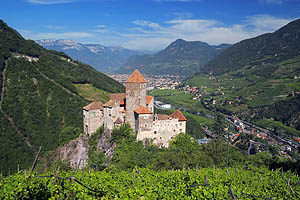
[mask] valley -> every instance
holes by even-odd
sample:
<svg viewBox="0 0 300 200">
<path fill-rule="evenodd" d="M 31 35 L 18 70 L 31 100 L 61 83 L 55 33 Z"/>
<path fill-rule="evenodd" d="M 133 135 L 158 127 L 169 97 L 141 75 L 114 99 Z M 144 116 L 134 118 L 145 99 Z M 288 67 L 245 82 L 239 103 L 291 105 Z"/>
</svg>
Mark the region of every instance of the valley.
<svg viewBox="0 0 300 200">
<path fill-rule="evenodd" d="M 140 1 L 108 0 L 93 1 L 73 0 L 23 0 L 1 2 L 0 15 L 0 199 L 66 199 L 138 199 L 142 200 L 169 199 L 216 199 L 261 199 L 274 200 L 281 199 L 298 200 L 300 195 L 300 5 L 298 0 L 209 1 L 205 0 L 146 0 Z"/>
</svg>

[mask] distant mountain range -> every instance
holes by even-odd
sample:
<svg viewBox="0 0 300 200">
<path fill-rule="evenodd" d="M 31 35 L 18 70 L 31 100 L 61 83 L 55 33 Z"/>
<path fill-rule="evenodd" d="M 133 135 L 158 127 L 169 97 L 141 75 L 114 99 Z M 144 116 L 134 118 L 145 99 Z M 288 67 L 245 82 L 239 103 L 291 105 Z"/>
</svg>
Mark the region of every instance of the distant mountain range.
<svg viewBox="0 0 300 200">
<path fill-rule="evenodd" d="M 109 72 L 115 70 L 124 65 L 129 57 L 133 55 L 141 55 L 150 52 L 144 51 L 137 51 L 131 50 L 121 47 L 113 47 L 105 46 L 98 44 L 82 44 L 72 40 L 59 40 L 46 39 L 42 40 L 38 40 L 37 43 L 44 47 L 44 48 L 64 52 L 75 60 L 78 60 L 84 63 L 86 63 L 94 67 L 97 71 Z"/>
<path fill-rule="evenodd" d="M 120 69 L 120 72 L 127 73 L 131 72 L 137 68 L 143 73 L 150 74 L 169 74 L 188 75 L 192 75 L 197 72 L 207 63 L 211 60 L 217 55 L 230 46 L 230 44 L 222 44 L 217 46 L 198 41 L 187 41 L 179 39 L 171 43 L 167 48 L 166 48 L 153 55 L 136 55 L 129 58 L 127 63 Z"/>
</svg>

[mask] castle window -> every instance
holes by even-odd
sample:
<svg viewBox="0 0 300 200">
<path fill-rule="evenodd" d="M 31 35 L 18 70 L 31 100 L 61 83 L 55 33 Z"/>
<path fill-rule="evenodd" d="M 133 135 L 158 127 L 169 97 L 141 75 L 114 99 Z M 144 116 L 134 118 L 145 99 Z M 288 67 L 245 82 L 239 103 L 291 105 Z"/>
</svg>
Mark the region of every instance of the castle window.
<svg viewBox="0 0 300 200">
<path fill-rule="evenodd" d="M 148 115 L 146 115 L 145 114 L 144 119 L 148 119 Z"/>
<path fill-rule="evenodd" d="M 173 131 L 176 132 L 176 130 Z"/>
<path fill-rule="evenodd" d="M 180 126 L 182 126 L 182 123 L 180 123 Z"/>
<path fill-rule="evenodd" d="M 157 134 L 157 131 L 154 131 L 154 134 Z"/>
<path fill-rule="evenodd" d="M 182 132 L 182 129 L 180 129 L 180 132 Z"/>
<path fill-rule="evenodd" d="M 159 138 L 162 139 L 162 137 Z"/>
</svg>

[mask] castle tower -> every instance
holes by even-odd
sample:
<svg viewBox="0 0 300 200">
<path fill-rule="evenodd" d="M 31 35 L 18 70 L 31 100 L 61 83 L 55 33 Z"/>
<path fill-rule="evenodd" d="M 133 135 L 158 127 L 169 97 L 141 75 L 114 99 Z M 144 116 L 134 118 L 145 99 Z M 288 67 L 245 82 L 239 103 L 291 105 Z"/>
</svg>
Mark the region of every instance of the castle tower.
<svg viewBox="0 0 300 200">
<path fill-rule="evenodd" d="M 137 68 L 131 75 L 128 79 L 126 83 L 126 117 L 125 122 L 129 123 L 131 127 L 131 128 L 135 129 L 135 119 L 134 110 L 135 110 L 140 106 L 146 107 L 146 84 L 147 82 L 138 70 Z"/>
</svg>

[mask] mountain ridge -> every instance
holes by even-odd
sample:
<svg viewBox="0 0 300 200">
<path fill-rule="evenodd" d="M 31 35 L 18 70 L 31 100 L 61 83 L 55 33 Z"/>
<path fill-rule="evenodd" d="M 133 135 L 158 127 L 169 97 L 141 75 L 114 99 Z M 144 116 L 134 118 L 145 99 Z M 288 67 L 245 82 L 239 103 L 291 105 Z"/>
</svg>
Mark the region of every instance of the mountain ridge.
<svg viewBox="0 0 300 200">
<path fill-rule="evenodd" d="M 137 67 L 142 73 L 149 74 L 179 74 L 192 75 L 193 73 L 198 71 L 210 60 L 225 49 L 231 45 L 227 44 L 224 44 L 216 46 L 214 45 L 210 45 L 204 42 L 198 41 L 186 41 L 182 39 L 177 39 L 176 41 L 172 42 L 169 46 L 162 50 L 157 53 L 150 55 L 141 55 L 133 56 L 129 58 L 127 63 L 119 70 L 124 73 L 128 73 L 132 71 Z"/>
<path fill-rule="evenodd" d="M 121 47 L 111 46 L 106 46 L 99 44 L 84 44 L 77 42 L 73 40 L 64 40 L 45 39 L 41 40 L 37 40 L 37 43 L 47 49 L 53 49 L 51 50 L 61 51 L 65 53 L 74 59 L 88 64 L 92 66 L 99 71 L 109 72 L 118 68 L 123 65 L 130 56 L 135 55 L 140 55 L 144 54 L 143 51 L 139 51 L 131 50 Z"/>
<path fill-rule="evenodd" d="M 276 31 L 272 33 L 268 33 L 252 38 L 241 41 L 235 44 L 222 53 L 218 55 L 204 66 L 203 72 L 208 73 L 213 73 L 217 75 L 227 72 L 236 70 L 250 63 L 255 64 L 265 62 L 265 63 L 278 62 L 300 55 L 299 49 L 300 43 L 299 36 L 300 38 L 300 19 L 294 21 L 289 23 Z M 270 55 L 273 59 L 269 59 Z"/>
</svg>

